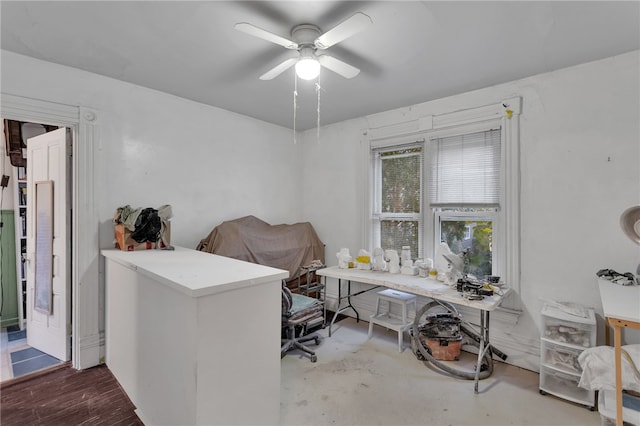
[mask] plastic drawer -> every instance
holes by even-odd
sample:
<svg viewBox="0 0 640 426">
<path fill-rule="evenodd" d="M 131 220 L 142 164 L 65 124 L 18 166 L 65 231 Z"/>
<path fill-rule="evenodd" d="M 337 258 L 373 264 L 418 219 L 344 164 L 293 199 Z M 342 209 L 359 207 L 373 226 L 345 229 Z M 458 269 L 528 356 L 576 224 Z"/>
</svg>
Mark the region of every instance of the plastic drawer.
<svg viewBox="0 0 640 426">
<path fill-rule="evenodd" d="M 579 355 L 582 353 L 583 349 L 572 348 L 565 345 L 553 343 L 553 341 L 542 339 L 542 359 L 544 365 L 551 366 L 556 369 L 576 374 L 580 374 L 582 370 L 578 360 Z"/>
<path fill-rule="evenodd" d="M 578 403 L 592 407 L 595 405 L 595 392 L 578 387 L 579 375 L 574 375 L 562 372 L 546 366 L 542 366 L 540 372 L 540 387 L 541 393 L 545 392 Z"/>
<path fill-rule="evenodd" d="M 589 309 L 587 318 L 578 317 L 567 314 L 552 306 L 545 305 L 542 311 L 543 332 L 541 337 L 561 343 L 569 344 L 585 348 L 594 346 L 596 342 L 596 325 L 595 316 L 593 310 Z"/>
</svg>

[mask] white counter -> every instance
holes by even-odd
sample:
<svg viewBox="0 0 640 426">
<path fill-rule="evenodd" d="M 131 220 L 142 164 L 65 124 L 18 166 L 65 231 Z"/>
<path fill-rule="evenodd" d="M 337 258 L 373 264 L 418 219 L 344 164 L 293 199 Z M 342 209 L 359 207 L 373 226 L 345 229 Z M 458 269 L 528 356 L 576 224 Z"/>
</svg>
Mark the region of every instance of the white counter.
<svg viewBox="0 0 640 426">
<path fill-rule="evenodd" d="M 107 258 L 177 290 L 189 296 L 196 297 L 218 293 L 232 289 L 236 290 L 243 287 L 256 285 L 282 278 L 281 274 L 286 271 L 224 257 L 203 252 L 175 246 L 175 251 L 167 250 L 148 250 L 128 252 L 114 249 L 101 251 L 103 255 Z"/>
<path fill-rule="evenodd" d="M 455 288 L 436 280 L 430 280 L 423 277 L 368 270 L 348 269 L 341 269 L 335 266 L 317 270 L 316 274 L 322 276 L 358 282 L 386 287 L 418 295 L 486 311 L 491 311 L 495 310 L 506 296 L 510 290 L 509 288 L 504 288 L 501 294 L 495 294 L 491 296 L 486 296 L 481 300 L 469 300 L 463 297 Z"/>
<path fill-rule="evenodd" d="M 606 331 L 606 339 L 609 344 L 609 326 L 614 328 L 615 379 L 616 381 L 616 426 L 623 426 L 622 385 L 622 364 L 621 357 L 622 335 L 622 328 L 627 328 L 640 329 L 640 286 L 636 285 L 624 286 L 599 278 L 598 283 L 605 318 L 607 326 Z"/>
<path fill-rule="evenodd" d="M 281 280 L 289 276 L 286 271 L 183 248 L 177 247 L 175 251 L 154 250 L 127 252 L 116 250 L 102 250 L 105 257 L 106 363 L 136 407 L 139 416 L 146 425 L 167 424 L 193 425 L 279 424 L 280 397 L 280 355 Z"/>
<path fill-rule="evenodd" d="M 616 318 L 622 320 L 636 322 L 640 322 L 640 286 L 636 285 L 625 286 L 613 283 L 607 280 L 602 279 L 598 279 L 599 290 L 605 317 Z"/>
</svg>

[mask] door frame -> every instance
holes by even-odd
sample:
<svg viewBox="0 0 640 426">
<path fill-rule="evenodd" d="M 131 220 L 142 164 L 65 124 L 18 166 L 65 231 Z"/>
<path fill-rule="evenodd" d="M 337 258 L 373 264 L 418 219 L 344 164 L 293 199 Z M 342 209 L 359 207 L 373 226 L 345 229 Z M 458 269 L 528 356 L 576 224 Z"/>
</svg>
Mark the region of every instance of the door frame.
<svg viewBox="0 0 640 426">
<path fill-rule="evenodd" d="M 68 105 L 2 93 L 0 99 L 0 115 L 6 119 L 69 127 L 72 132 L 72 146 L 71 177 L 72 181 L 71 254 L 71 289 L 72 293 L 71 312 L 71 355 L 73 368 L 82 369 L 97 365 L 102 361 L 101 354 L 104 350 L 104 338 L 100 337 L 99 281 L 100 277 L 99 224 L 95 200 L 95 184 L 94 165 L 96 138 L 95 134 L 98 121 L 98 115 L 95 109 L 79 106 Z"/>
</svg>

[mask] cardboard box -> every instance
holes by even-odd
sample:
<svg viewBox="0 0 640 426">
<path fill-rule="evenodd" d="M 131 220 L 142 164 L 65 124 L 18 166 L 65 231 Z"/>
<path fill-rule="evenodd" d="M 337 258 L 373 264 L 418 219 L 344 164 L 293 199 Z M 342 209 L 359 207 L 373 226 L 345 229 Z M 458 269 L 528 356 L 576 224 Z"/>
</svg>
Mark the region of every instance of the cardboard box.
<svg viewBox="0 0 640 426">
<path fill-rule="evenodd" d="M 116 248 L 125 251 L 147 250 L 154 249 L 165 249 L 170 243 L 170 221 L 165 221 L 165 228 L 163 237 L 156 242 L 149 242 L 139 243 L 131 238 L 131 231 L 126 228 L 122 223 L 115 224 L 115 236 Z"/>
</svg>

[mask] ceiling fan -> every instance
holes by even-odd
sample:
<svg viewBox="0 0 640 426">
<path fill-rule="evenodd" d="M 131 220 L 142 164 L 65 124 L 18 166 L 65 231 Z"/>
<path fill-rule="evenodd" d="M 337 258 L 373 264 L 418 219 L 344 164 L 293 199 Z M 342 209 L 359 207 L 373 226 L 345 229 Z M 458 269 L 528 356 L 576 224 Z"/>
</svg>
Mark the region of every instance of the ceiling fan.
<svg viewBox="0 0 640 426">
<path fill-rule="evenodd" d="M 325 50 L 336 44 L 361 31 L 373 22 L 371 18 L 363 13 L 358 12 L 323 34 L 318 26 L 310 24 L 303 24 L 295 26 L 291 31 L 291 40 L 270 32 L 246 22 L 237 23 L 234 28 L 245 33 L 299 52 L 298 57 L 287 59 L 259 77 L 262 80 L 270 80 L 276 77 L 291 67 L 295 65 L 296 73 L 298 77 L 308 80 L 315 79 L 319 74 L 321 66 L 349 79 L 358 75 L 361 70 L 327 54 L 318 54 L 319 50 Z"/>
</svg>

